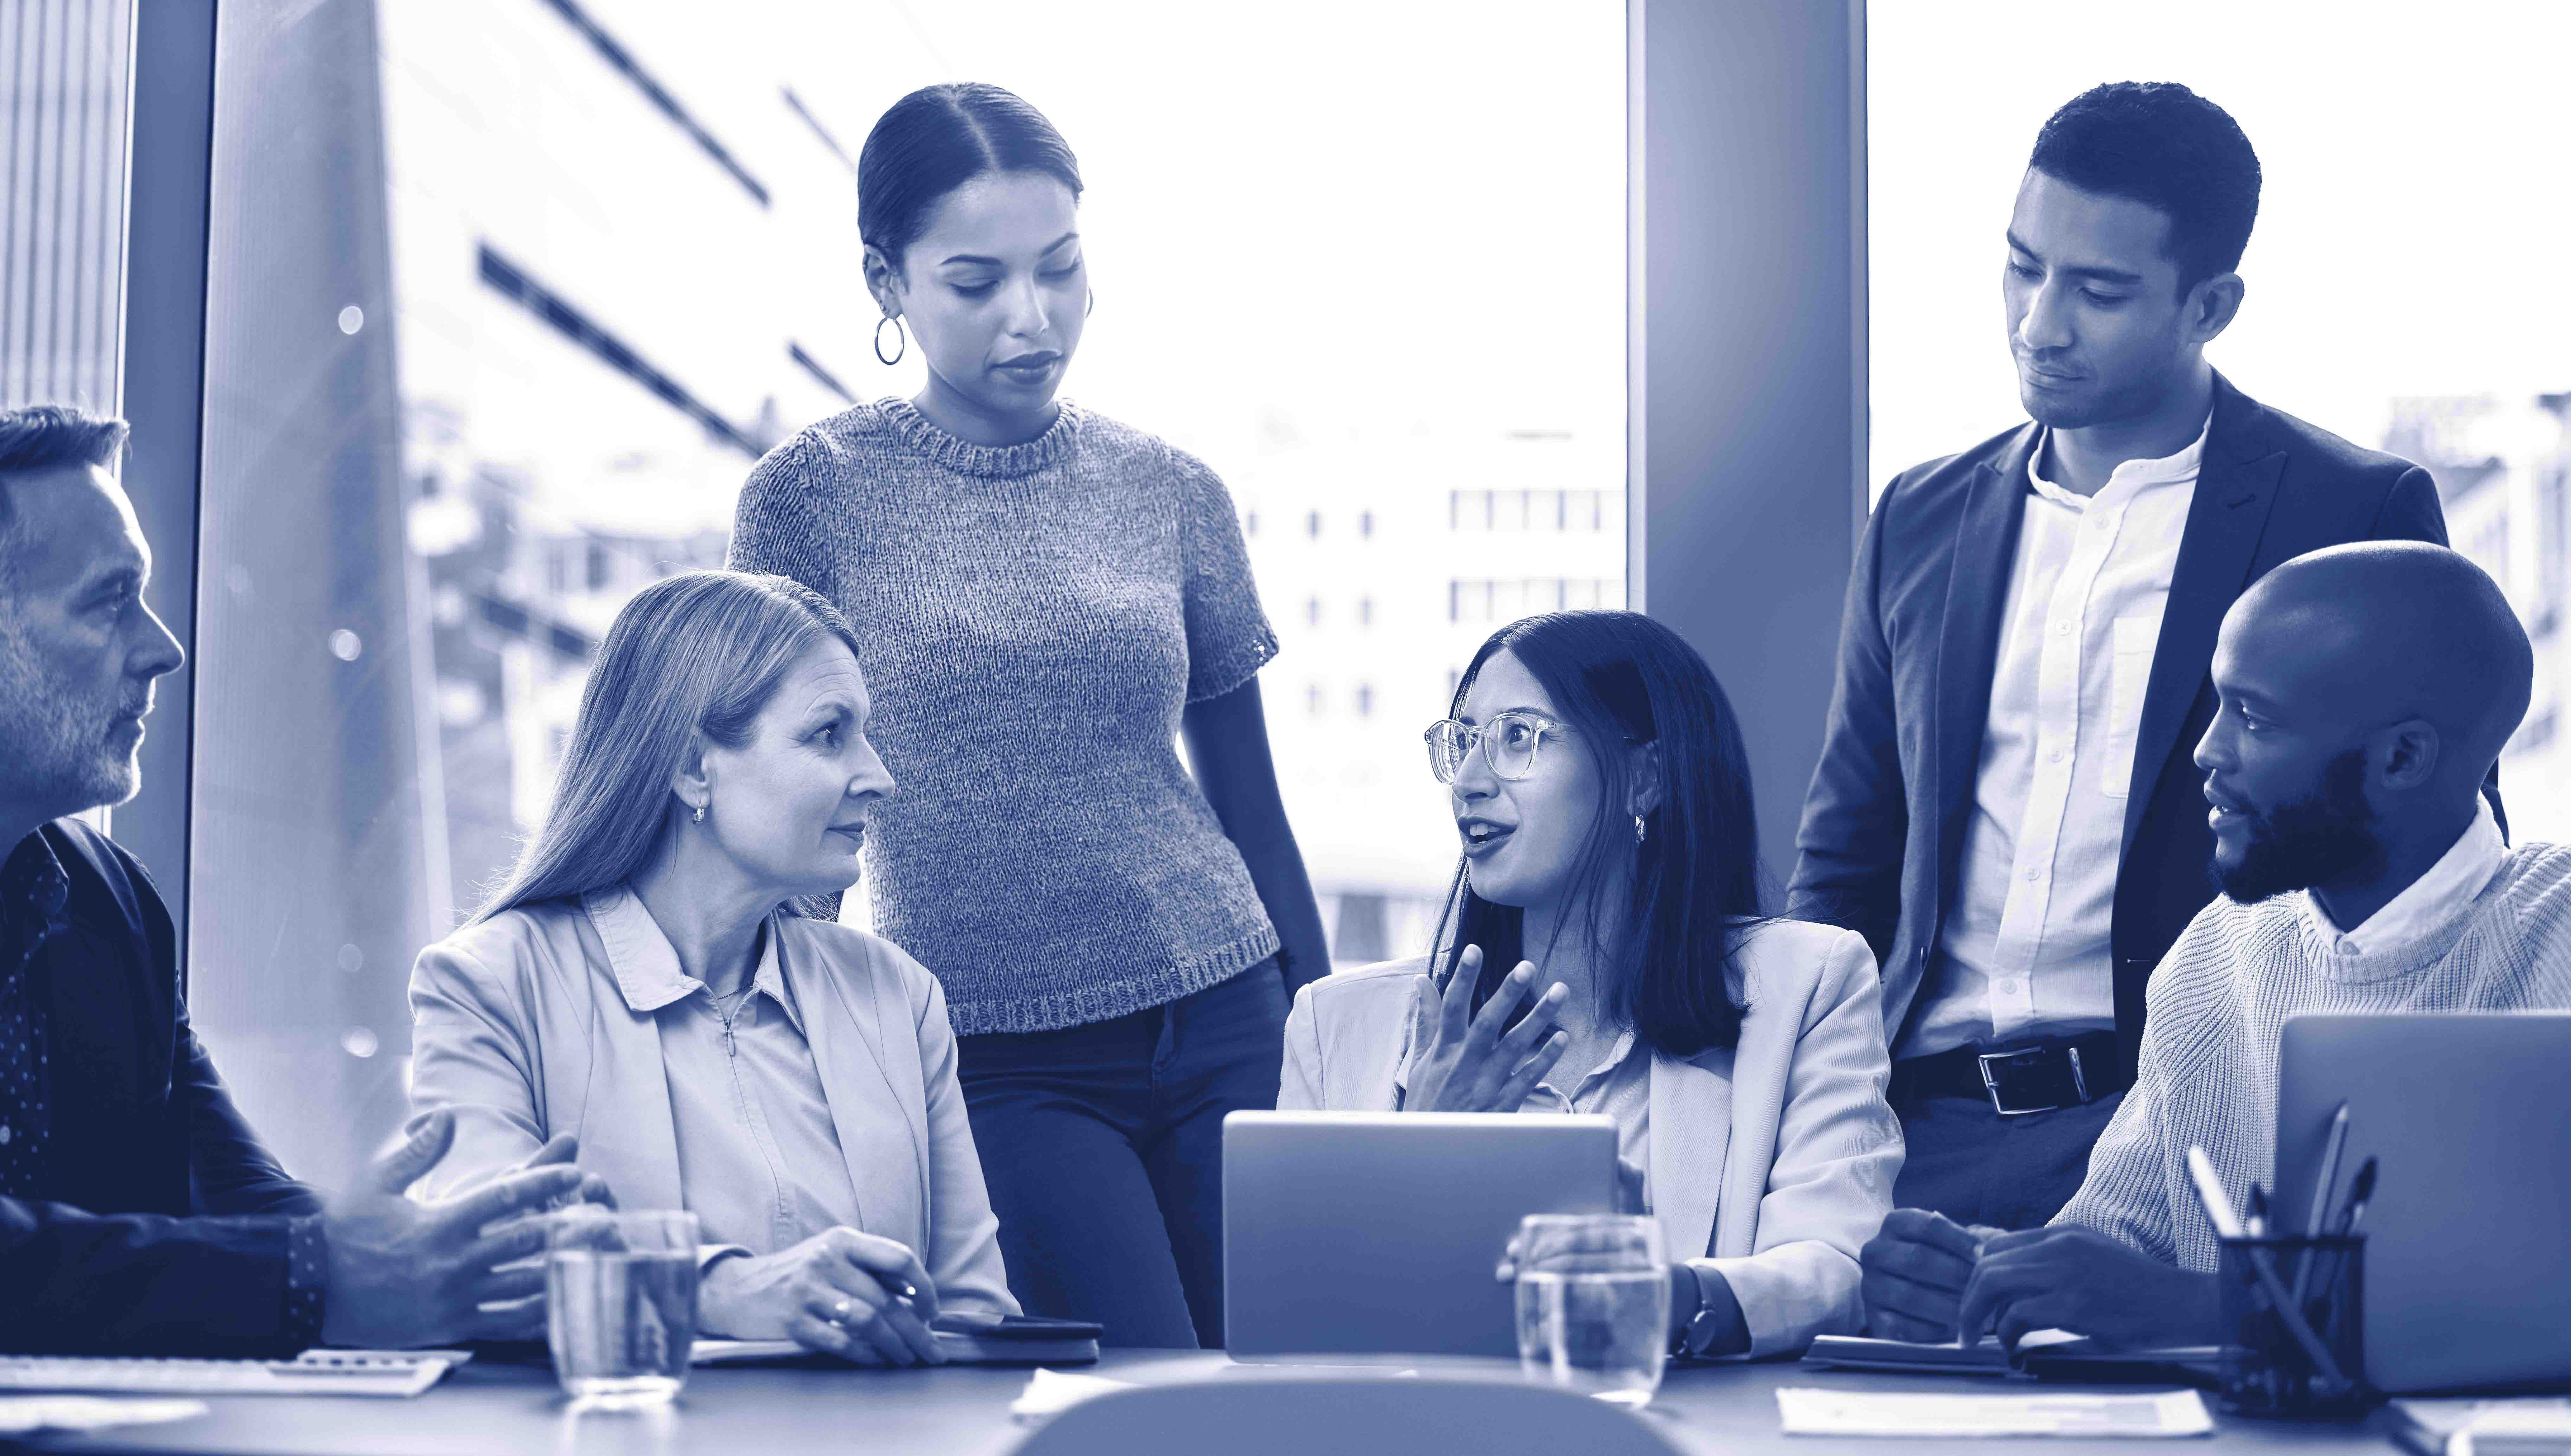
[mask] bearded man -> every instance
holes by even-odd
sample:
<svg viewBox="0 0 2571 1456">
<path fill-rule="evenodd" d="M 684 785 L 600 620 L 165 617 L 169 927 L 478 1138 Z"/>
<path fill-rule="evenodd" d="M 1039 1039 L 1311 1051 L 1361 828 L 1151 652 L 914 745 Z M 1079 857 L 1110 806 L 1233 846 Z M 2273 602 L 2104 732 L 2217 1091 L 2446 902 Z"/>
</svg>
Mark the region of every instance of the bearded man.
<svg viewBox="0 0 2571 1456">
<path fill-rule="evenodd" d="M 2136 1082 L 2097 1144 L 2080 1190 L 2047 1227 L 2015 1232 L 1967 1228 L 1926 1211 L 1897 1211 L 1864 1254 L 1865 1294 L 1876 1333 L 1936 1340 L 1991 1327 L 2010 1345 L 2030 1329 L 2059 1328 L 2125 1345 L 2201 1345 L 2218 1339 L 2217 1236 L 2192 1190 L 2185 1154 L 2203 1146 L 2229 1190 L 2273 1182 L 2280 1027 L 2293 1015 L 2571 1009 L 2571 845 L 2504 843 L 2481 787 L 2531 700 L 2532 648 L 2498 586 L 2458 553 L 2421 542 L 2338 545 L 2288 561 L 2243 595 L 2225 617 L 2211 666 L 2218 712 L 2194 749 L 2216 845 L 2211 869 L 2221 896 L 2195 917 L 2154 972 Z"/>
</svg>

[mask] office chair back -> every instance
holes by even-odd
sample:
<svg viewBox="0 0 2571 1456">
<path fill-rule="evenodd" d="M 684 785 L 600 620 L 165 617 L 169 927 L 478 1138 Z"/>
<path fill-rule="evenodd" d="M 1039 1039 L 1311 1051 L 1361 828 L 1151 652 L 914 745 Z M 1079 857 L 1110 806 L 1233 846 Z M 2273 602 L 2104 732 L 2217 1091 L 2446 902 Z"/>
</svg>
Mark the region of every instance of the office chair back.
<svg viewBox="0 0 2571 1456">
<path fill-rule="evenodd" d="M 1491 1456 L 1512 1452 L 1591 1456 L 1680 1456 L 1676 1448 L 1648 1424 L 1649 1418 L 1570 1391 L 1493 1381 L 1390 1376 L 1371 1378 L 1223 1378 L 1178 1385 L 1138 1387 L 1095 1397 L 1054 1416 L 1016 1448 L 1014 1456 L 1419 1456 L 1430 1451 Z"/>
</svg>

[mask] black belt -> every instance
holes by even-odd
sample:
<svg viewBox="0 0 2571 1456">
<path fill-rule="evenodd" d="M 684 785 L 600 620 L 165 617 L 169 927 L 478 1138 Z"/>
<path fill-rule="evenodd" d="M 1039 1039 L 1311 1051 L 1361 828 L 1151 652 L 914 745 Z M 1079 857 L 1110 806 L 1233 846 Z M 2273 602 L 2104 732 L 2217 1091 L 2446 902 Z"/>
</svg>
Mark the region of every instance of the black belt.
<svg viewBox="0 0 2571 1456">
<path fill-rule="evenodd" d="M 2115 1031 L 2095 1031 L 2070 1037 L 1985 1048 L 1969 1046 L 1937 1054 L 1897 1061 L 1892 1074 L 1892 1101 L 1898 1106 L 1925 1095 L 1987 1098 L 1999 1116 L 2020 1116 L 2087 1104 L 2128 1089 L 2132 1081 Z"/>
</svg>

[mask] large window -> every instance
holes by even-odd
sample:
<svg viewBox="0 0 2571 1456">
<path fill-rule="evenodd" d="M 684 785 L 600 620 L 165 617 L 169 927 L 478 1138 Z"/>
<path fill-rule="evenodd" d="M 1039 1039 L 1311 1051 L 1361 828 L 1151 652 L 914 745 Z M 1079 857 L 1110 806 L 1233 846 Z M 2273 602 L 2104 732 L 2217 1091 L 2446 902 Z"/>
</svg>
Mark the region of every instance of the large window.
<svg viewBox="0 0 2571 1456">
<path fill-rule="evenodd" d="M 2571 762 L 2556 724 L 2571 683 L 2571 637 L 2564 625 L 2565 491 L 2571 489 L 2571 445 L 2563 431 L 2571 381 L 2571 276 L 2561 267 L 2571 230 L 2571 193 L 2560 186 L 2561 57 L 2571 50 L 2571 10 L 2487 0 L 2448 5 L 2246 6 L 2215 0 L 2032 9 L 2000 0 L 1944 0 L 1939 5 L 1873 5 L 1868 16 L 1872 484 L 1877 491 L 1899 469 L 1964 447 L 2021 421 L 2000 313 L 2001 232 L 2038 127 L 2057 105 L 2102 80 L 2182 81 L 2233 113 L 2259 153 L 2264 175 L 2261 213 L 2242 269 L 2249 288 L 2241 316 L 2208 356 L 2252 395 L 2364 445 L 2395 450 L 2436 472 L 2452 540 L 2507 588 L 2537 645 L 2537 699 L 2501 767 L 2512 824 L 2521 839 L 2571 834 Z"/>
<path fill-rule="evenodd" d="M 0 408 L 47 401 L 112 413 L 118 408 L 124 324 L 127 130 L 132 0 L 14 0 L 0 11 Z"/>
<path fill-rule="evenodd" d="M 903 92 L 942 79 L 996 80 L 1043 107 L 1081 153 L 1097 306 L 1068 393 L 1204 456 L 1231 484 L 1284 656 L 1262 676 L 1283 784 L 1340 959 L 1416 950 L 1453 862 L 1453 837 L 1418 739 L 1475 644 L 1517 613 L 1624 600 L 1625 20 L 1619 6 L 1216 5 L 616 0 L 323 0 L 226 5 L 218 81 L 192 940 L 197 1008 L 242 1098 L 293 1167 L 333 1180 L 401 1111 L 410 958 L 474 907 L 543 809 L 593 646 L 627 597 L 662 574 L 722 561 L 737 486 L 762 449 L 854 399 L 918 389 L 917 362 L 879 366 L 859 275 L 852 161 L 873 118 Z"/>
</svg>

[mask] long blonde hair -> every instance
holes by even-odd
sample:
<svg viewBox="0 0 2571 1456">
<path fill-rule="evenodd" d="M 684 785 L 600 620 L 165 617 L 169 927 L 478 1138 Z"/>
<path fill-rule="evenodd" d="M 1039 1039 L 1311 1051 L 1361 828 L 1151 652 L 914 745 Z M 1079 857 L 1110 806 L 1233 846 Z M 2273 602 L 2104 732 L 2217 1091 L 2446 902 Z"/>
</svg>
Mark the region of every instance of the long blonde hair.
<svg viewBox="0 0 2571 1456">
<path fill-rule="evenodd" d="M 728 749 L 746 745 L 759 716 L 795 662 L 822 641 L 834 638 L 856 654 L 856 637 L 842 615 L 821 595 L 785 577 L 704 569 L 681 573 L 644 588 L 619 612 L 592 667 L 546 819 L 503 882 L 474 916 L 472 924 L 521 905 L 577 896 L 626 881 L 647 866 L 681 809 L 670 785 L 696 730 Z"/>
</svg>

